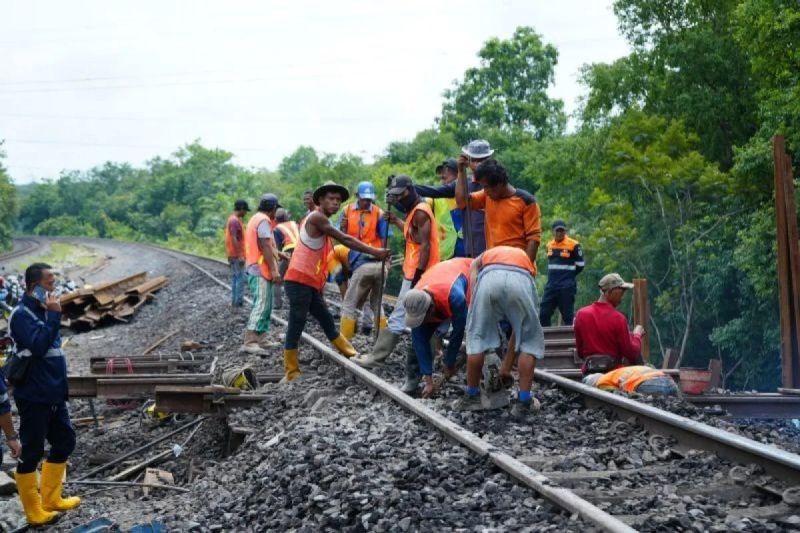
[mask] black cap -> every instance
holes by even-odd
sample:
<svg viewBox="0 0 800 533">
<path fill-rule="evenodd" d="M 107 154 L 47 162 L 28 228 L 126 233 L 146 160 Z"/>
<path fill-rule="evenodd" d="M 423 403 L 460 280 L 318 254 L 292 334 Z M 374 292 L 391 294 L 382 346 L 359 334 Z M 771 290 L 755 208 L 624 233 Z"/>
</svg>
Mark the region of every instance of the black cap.
<svg viewBox="0 0 800 533">
<path fill-rule="evenodd" d="M 411 177 L 407 175 L 396 175 L 392 180 L 386 192 L 389 194 L 398 196 L 404 192 L 407 189 L 413 186 L 413 181 Z"/>
<path fill-rule="evenodd" d="M 262 195 L 260 199 L 259 208 L 260 211 L 270 211 L 274 209 L 282 207 L 279 203 L 278 197 L 271 193 L 267 193 Z"/>
<path fill-rule="evenodd" d="M 564 229 L 566 231 L 567 227 L 564 221 L 560 219 L 558 219 L 553 222 L 552 227 L 553 230 L 560 229 Z"/>
<path fill-rule="evenodd" d="M 458 167 L 456 159 L 453 158 L 449 158 L 445 160 L 435 168 L 435 172 L 438 173 L 442 171 L 442 170 L 446 168 L 453 171 L 457 171 Z"/>
<path fill-rule="evenodd" d="M 242 199 L 240 199 L 235 201 L 234 206 L 234 210 L 239 210 L 250 211 L 249 206 L 246 200 Z"/>
</svg>

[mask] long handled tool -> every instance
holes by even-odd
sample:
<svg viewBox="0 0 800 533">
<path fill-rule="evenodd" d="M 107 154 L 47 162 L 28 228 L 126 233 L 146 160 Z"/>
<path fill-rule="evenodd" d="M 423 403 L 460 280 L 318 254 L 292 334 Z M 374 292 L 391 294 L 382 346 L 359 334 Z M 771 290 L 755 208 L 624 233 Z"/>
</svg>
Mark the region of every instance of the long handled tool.
<svg viewBox="0 0 800 533">
<path fill-rule="evenodd" d="M 469 258 L 474 257 L 474 250 L 472 234 L 471 217 L 471 202 L 469 181 L 467 179 L 466 168 L 464 171 L 464 177 L 466 189 L 466 196 L 465 215 L 462 221 L 462 228 L 464 233 L 466 253 Z"/>
<path fill-rule="evenodd" d="M 378 304 L 377 309 L 373 309 L 375 322 L 374 329 L 375 340 L 376 342 L 380 331 L 380 323 L 383 312 L 383 300 L 385 284 L 387 258 L 380 261 L 381 262 L 380 283 Z M 388 234 L 389 224 L 387 220 L 385 233 L 382 235 L 381 240 L 382 248 L 387 248 Z M 391 205 L 387 203 L 387 213 L 391 213 Z"/>
</svg>

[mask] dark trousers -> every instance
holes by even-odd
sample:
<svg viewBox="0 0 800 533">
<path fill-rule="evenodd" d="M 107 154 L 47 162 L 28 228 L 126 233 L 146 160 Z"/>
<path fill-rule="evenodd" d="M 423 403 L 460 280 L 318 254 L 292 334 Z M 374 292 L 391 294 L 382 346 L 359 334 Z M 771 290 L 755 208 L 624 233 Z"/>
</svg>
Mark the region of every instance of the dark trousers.
<svg viewBox="0 0 800 533">
<path fill-rule="evenodd" d="M 558 308 L 563 320 L 564 325 L 572 326 L 574 316 L 574 307 L 576 288 L 574 287 L 569 288 L 553 289 L 546 285 L 540 308 L 540 322 L 543 327 L 547 327 L 551 325 L 551 318 L 556 308 Z"/>
<path fill-rule="evenodd" d="M 288 281 L 284 283 L 284 291 L 289 303 L 289 316 L 284 349 L 296 349 L 305 326 L 309 313 L 319 322 L 327 338 L 334 341 L 339 335 L 334 320 L 326 305 L 320 292 L 314 288 L 297 282 Z"/>
<path fill-rule="evenodd" d="M 15 399 L 20 421 L 19 432 L 22 451 L 17 468 L 17 472 L 22 474 L 34 472 L 44 454 L 45 440 L 50 443 L 50 451 L 47 460 L 52 463 L 65 463 L 75 447 L 76 441 L 76 435 L 70 420 L 66 402 L 61 402 L 57 404 L 43 404 L 20 399 Z"/>
</svg>

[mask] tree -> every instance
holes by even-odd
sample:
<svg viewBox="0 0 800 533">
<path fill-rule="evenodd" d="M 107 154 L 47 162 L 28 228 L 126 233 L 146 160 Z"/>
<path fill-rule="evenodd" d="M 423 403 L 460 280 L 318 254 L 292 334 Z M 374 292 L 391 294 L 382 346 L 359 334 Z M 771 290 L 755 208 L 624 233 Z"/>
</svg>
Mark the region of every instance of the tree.
<svg viewBox="0 0 800 533">
<path fill-rule="evenodd" d="M 518 27 L 511 39 L 505 40 L 494 38 L 486 42 L 479 52 L 480 66 L 467 70 L 462 81 L 444 93 L 445 101 L 440 122 L 443 131 L 451 132 L 461 144 L 478 137 L 486 137 L 486 130 L 498 130 L 506 134 L 517 132 L 528 134 L 540 139 L 563 132 L 566 120 L 561 100 L 549 98 L 546 91 L 553 81 L 558 54 L 554 45 L 543 43 L 541 37 L 531 27 Z"/>
<path fill-rule="evenodd" d="M 707 158 L 718 162 L 725 171 L 733 165 L 734 146 L 744 144 L 757 129 L 754 84 L 746 54 L 733 36 L 734 13 L 738 0 L 722 0 L 715 2 L 700 0 L 616 0 L 614 10 L 619 19 L 620 29 L 633 47 L 632 54 L 611 64 L 597 64 L 583 67 L 582 79 L 589 89 L 582 113 L 585 121 L 594 123 L 607 121 L 608 117 L 634 106 L 640 106 L 647 112 L 681 120 L 701 138 L 700 150 Z"/>
<path fill-rule="evenodd" d="M 16 218 L 17 210 L 17 205 L 16 190 L 12 184 L 6 170 L 2 164 L 2 159 L 6 156 L 2 150 L 2 142 L 0 142 L 0 250 L 6 249 L 10 248 L 14 222 Z"/>
</svg>

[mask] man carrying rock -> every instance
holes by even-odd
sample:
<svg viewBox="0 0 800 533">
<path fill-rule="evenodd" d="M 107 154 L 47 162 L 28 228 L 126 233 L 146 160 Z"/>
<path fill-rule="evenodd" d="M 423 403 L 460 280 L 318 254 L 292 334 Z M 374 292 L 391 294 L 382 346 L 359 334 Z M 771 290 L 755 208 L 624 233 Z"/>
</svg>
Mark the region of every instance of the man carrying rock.
<svg viewBox="0 0 800 533">
<path fill-rule="evenodd" d="M 424 273 L 414 289 L 408 291 L 404 297 L 405 325 L 411 329 L 412 345 L 410 349 L 415 354 L 425 385 L 421 396 L 426 399 L 434 394 L 433 371 L 433 356 L 431 342 L 435 332 L 448 321 L 452 327 L 452 332 L 444 359 L 444 380 L 448 379 L 456 374 L 455 364 L 463 341 L 471 292 L 469 288 L 470 268 L 473 260 L 469 258 L 455 258 L 436 264 Z M 411 393 L 415 391 L 404 391 Z"/>
<path fill-rule="evenodd" d="M 585 374 L 610 371 L 623 366 L 642 364 L 641 343 L 645 330 L 642 325 L 636 325 L 631 334 L 628 329 L 628 323 L 626 317 L 616 309 L 620 304 L 627 289 L 633 288 L 633 284 L 626 282 L 618 273 L 612 273 L 602 277 L 598 285 L 601 292 L 599 299 L 590 305 L 580 309 L 575 316 L 574 331 L 578 356 L 584 360 L 581 371 Z"/>
<path fill-rule="evenodd" d="M 249 206 L 245 200 L 239 199 L 234 204 L 234 211 L 229 217 L 225 227 L 225 240 L 227 256 L 231 271 L 232 305 L 234 308 L 243 306 L 244 302 L 245 254 L 244 239 L 244 232 L 242 220 L 245 215 L 249 210 Z"/>
<path fill-rule="evenodd" d="M 678 389 L 673 379 L 663 372 L 654 368 L 642 365 L 635 365 L 623 367 L 606 373 L 595 373 L 587 375 L 582 379 L 584 384 L 611 391 L 615 390 L 630 393 L 634 392 L 646 395 L 653 395 L 672 396 L 677 395 Z"/>
<path fill-rule="evenodd" d="M 439 240 L 435 228 L 436 221 L 431 207 L 419 196 L 414 188 L 412 178 L 406 175 L 399 175 L 393 177 L 387 192 L 387 199 L 402 211 L 408 213 L 404 223 L 387 210 L 388 219 L 405 233 L 405 251 L 403 267 L 403 280 L 396 305 L 388 320 L 388 327 L 380 331 L 371 354 L 355 358 L 354 362 L 364 367 L 373 367 L 381 365 L 397 345 L 405 327 L 405 310 L 402 302 L 405 294 L 416 285 L 426 270 L 439 262 Z M 403 391 L 416 390 L 419 380 L 417 360 L 410 351 L 406 356 L 406 381 L 403 386 Z"/>
<path fill-rule="evenodd" d="M 55 275 L 49 265 L 35 262 L 25 270 L 26 292 L 10 318 L 9 331 L 18 357 L 27 361 L 28 366 L 24 379 L 14 383 L 14 399 L 20 420 L 19 433 L 22 449 L 16 471 L 17 489 L 29 524 L 33 526 L 48 524 L 57 519 L 58 512 L 77 508 L 82 501 L 77 497 L 62 498 L 62 488 L 66 470 L 66 462 L 75 447 L 76 437 L 67 407 L 68 387 L 66 358 L 61 348 L 60 324 L 61 308 L 58 297 L 54 295 Z M 50 445 L 49 453 L 42 467 L 40 484 L 36 470 L 45 450 L 45 439 Z"/>
<path fill-rule="evenodd" d="M 512 409 L 512 414 L 519 418 L 539 409 L 539 403 L 531 394 L 536 360 L 544 357 L 544 334 L 537 315 L 538 301 L 534 278 L 535 270 L 529 256 L 522 249 L 508 246 L 500 246 L 489 249 L 473 261 L 470 274 L 470 282 L 474 289 L 467 320 L 467 385 L 464 396 L 454 405 L 457 410 L 482 410 L 480 395 L 480 381 L 486 352 L 500 347 L 501 340 L 497 325 L 502 320 L 509 322 L 515 334 L 511 339 L 516 341 L 508 348 L 519 355 L 519 391 L 517 400 Z"/>
<path fill-rule="evenodd" d="M 318 208 L 306 217 L 301 225 L 298 243 L 292 256 L 285 280 L 285 291 L 290 305 L 288 322 L 284 346 L 284 382 L 290 382 L 299 377 L 298 343 L 304 329 L 309 313 L 316 318 L 328 339 L 338 351 L 347 357 L 356 356 L 356 351 L 347 339 L 339 333 L 322 295 L 328 274 L 327 263 L 334 239 L 354 250 L 373 255 L 381 261 L 390 255 L 390 250 L 371 247 L 342 232 L 330 223 L 329 218 L 338 211 L 342 202 L 348 198 L 349 194 L 346 188 L 331 181 L 314 190 L 313 199 Z"/>
<path fill-rule="evenodd" d="M 248 222 L 245 234 L 245 248 L 248 282 L 253 301 L 253 305 L 246 328 L 242 351 L 253 354 L 266 355 L 266 348 L 280 346 L 274 343 L 266 343 L 263 337 L 269 331 L 273 301 L 273 284 L 282 284 L 282 279 L 277 265 L 273 242 L 273 233 L 271 219 L 280 206 L 277 195 L 267 193 L 262 196 L 257 211 Z"/>
</svg>

